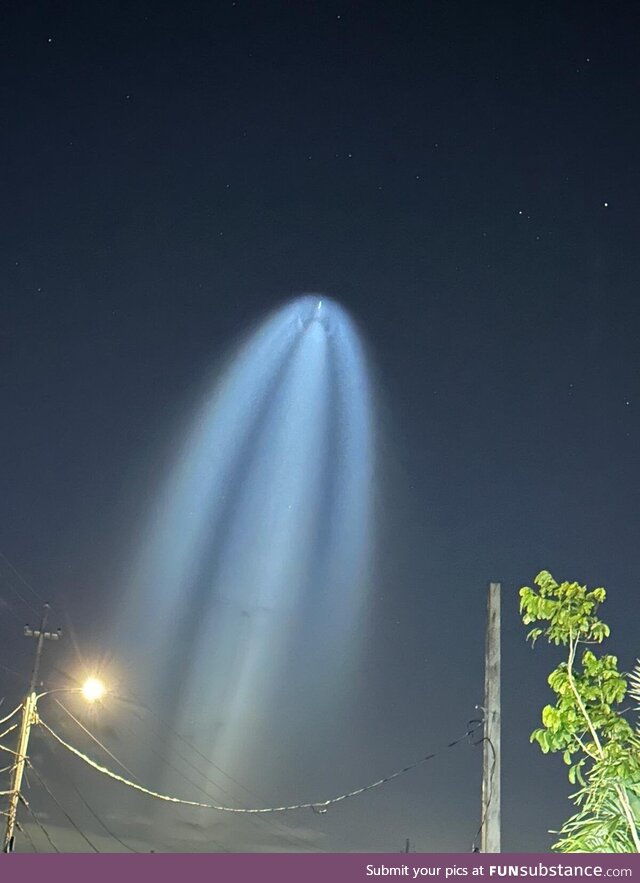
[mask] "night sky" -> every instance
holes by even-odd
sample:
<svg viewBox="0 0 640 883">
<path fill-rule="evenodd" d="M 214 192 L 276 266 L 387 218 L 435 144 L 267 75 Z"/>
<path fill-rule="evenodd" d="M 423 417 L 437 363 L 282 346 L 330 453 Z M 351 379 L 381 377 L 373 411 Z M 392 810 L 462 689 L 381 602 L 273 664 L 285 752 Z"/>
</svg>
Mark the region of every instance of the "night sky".
<svg viewBox="0 0 640 883">
<path fill-rule="evenodd" d="M 0 693 L 13 708 L 27 685 L 33 644 L 22 636 L 22 624 L 36 621 L 41 599 L 52 601 L 51 625 L 65 632 L 61 644 L 47 646 L 42 673 L 47 688 L 68 686 L 99 662 L 124 695 L 135 696 L 137 671 L 129 659 L 116 657 L 113 632 L 141 535 L 203 383 L 269 312 L 303 292 L 319 292 L 345 307 L 362 333 L 372 371 L 378 431 L 376 568 L 366 624 L 367 647 L 347 704 L 332 718 L 281 738 L 291 769 L 274 784 L 249 771 L 242 790 L 183 743 L 182 773 L 171 786 L 187 799 L 205 800 L 198 783 L 221 802 L 258 806 L 323 799 L 363 785 L 435 751 L 462 734 L 482 699 L 486 584 L 503 583 L 503 850 L 546 851 L 570 809 L 565 768 L 560 757 L 545 757 L 527 740 L 549 695 L 545 677 L 560 658 L 555 648 L 525 646 L 516 592 L 541 570 L 609 590 L 603 617 L 613 627 L 609 647 L 628 671 L 640 651 L 637 627 L 640 421 L 638 200 L 639 7 L 632 3 L 297 2 L 130 3 L 24 2 L 4 6 L 0 30 L 2 233 L 0 240 L 2 391 L 0 547 L 17 571 L 0 561 Z M 401 851 L 407 837 L 416 851 L 468 851 L 480 823 L 481 749 L 461 744 L 395 782 L 317 815 L 308 810 L 265 824 L 152 805 L 151 799 L 128 795 L 33 733 L 33 765 L 71 818 L 101 851 L 123 849 L 82 802 L 76 788 L 115 835 L 140 851 Z M 162 750 L 163 729 L 151 710 L 115 703 L 90 715 L 72 706 L 95 735 L 133 772 L 142 745 Z M 32 774 L 27 797 L 60 850 L 90 849 Z M 50 698 L 41 700 L 49 722 L 94 757 L 105 757 Z M 163 647 L 147 645 L 143 628 L 138 639 L 152 661 Z M 32 824 L 38 848 L 51 848 Z"/>
</svg>

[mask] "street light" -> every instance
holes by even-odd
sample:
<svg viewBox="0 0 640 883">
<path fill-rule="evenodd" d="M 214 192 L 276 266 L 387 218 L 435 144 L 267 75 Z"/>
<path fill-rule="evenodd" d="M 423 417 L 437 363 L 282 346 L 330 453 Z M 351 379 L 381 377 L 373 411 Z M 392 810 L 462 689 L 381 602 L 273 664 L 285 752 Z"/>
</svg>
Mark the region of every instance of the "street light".
<svg viewBox="0 0 640 883">
<path fill-rule="evenodd" d="M 31 690 L 25 698 L 22 707 L 22 715 L 17 748 L 15 754 L 15 764 L 13 768 L 6 828 L 3 849 L 4 853 L 12 852 L 14 848 L 15 830 L 18 806 L 26 759 L 31 726 L 39 722 L 37 707 L 38 700 L 43 697 L 55 693 L 81 693 L 87 701 L 94 702 L 103 697 L 106 691 L 104 685 L 97 678 L 91 677 L 86 680 L 81 688 L 63 688 L 50 690 L 37 694 L 34 688 L 34 683 L 32 678 Z"/>
<path fill-rule="evenodd" d="M 82 686 L 81 691 L 84 698 L 91 703 L 98 701 L 105 695 L 106 689 L 103 683 L 98 679 L 94 677 L 89 677 Z"/>
</svg>

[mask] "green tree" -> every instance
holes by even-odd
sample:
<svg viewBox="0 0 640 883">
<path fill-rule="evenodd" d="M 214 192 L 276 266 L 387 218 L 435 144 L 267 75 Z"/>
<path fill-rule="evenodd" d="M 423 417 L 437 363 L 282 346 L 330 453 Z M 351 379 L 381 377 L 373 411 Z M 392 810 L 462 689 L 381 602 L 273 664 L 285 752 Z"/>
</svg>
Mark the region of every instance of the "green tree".
<svg viewBox="0 0 640 883">
<path fill-rule="evenodd" d="M 542 571 L 535 579 L 535 588 L 524 587 L 520 591 L 520 611 L 524 625 L 533 625 L 526 637 L 534 645 L 539 636 L 567 649 L 567 658 L 549 675 L 548 682 L 556 697 L 555 704 L 545 706 L 542 712 L 542 726 L 532 733 L 530 741 L 537 742 L 544 753 L 561 752 L 568 767 L 568 779 L 580 789 L 570 796 L 578 810 L 563 826 L 553 848 L 562 852 L 640 852 L 640 729 L 634 729 L 621 705 L 627 693 L 627 678 L 619 671 L 616 657 L 608 654 L 597 655 L 593 648 L 609 636 L 609 628 L 597 615 L 607 595 L 604 588 L 589 589 L 574 582 L 557 583 L 548 572 Z M 640 663 L 630 678 L 629 696 L 640 700 Z"/>
</svg>

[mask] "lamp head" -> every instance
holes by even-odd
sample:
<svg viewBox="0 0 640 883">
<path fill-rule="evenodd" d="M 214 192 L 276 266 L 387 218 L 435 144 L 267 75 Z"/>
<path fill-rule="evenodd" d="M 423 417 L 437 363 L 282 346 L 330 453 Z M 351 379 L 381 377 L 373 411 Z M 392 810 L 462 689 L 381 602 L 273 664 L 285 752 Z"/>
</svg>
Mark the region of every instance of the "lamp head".
<svg viewBox="0 0 640 883">
<path fill-rule="evenodd" d="M 84 683 L 81 689 L 82 694 L 87 701 L 92 703 L 101 699 L 104 695 L 106 691 L 104 684 L 98 679 L 94 677 L 89 677 Z"/>
</svg>

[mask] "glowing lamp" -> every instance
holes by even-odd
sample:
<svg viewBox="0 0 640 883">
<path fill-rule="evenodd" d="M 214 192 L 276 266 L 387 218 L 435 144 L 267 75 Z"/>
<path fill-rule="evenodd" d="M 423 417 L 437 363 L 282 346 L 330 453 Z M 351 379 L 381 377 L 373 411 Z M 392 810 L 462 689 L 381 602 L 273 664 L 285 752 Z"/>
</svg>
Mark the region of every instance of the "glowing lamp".
<svg viewBox="0 0 640 883">
<path fill-rule="evenodd" d="M 103 683 L 98 679 L 91 677 L 86 680 L 81 689 L 83 695 L 86 700 L 90 702 L 94 702 L 100 700 L 105 693 L 105 688 Z"/>
</svg>

